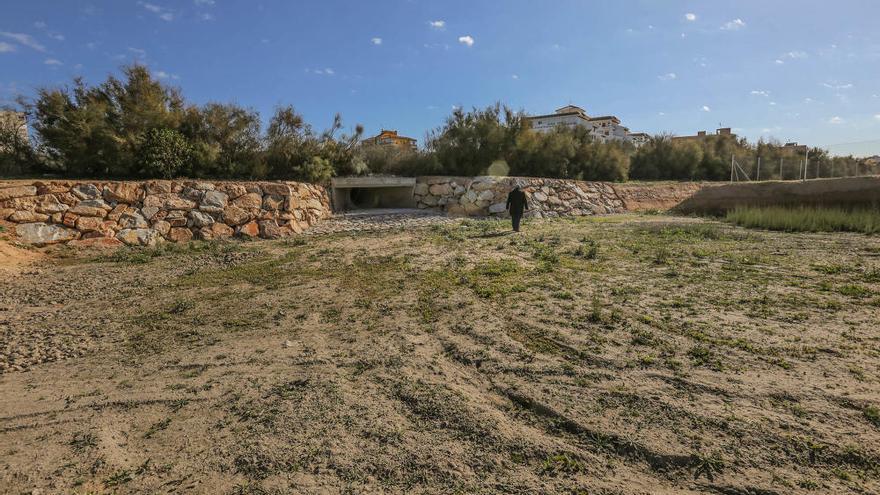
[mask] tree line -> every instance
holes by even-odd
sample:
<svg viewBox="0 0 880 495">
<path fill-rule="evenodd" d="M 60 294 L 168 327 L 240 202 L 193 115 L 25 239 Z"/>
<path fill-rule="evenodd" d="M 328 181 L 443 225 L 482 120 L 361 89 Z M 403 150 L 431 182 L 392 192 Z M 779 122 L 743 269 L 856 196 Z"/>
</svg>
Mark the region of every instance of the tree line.
<svg viewBox="0 0 880 495">
<path fill-rule="evenodd" d="M 656 136 L 637 149 L 630 142 L 598 142 L 583 128 L 560 127 L 544 134 L 530 129 L 525 114 L 498 103 L 468 111 L 456 108 L 441 126 L 429 132 L 422 150 L 402 150 L 360 145 L 364 129 L 359 125 L 346 134 L 339 114 L 324 131 L 315 131 L 292 106 L 277 107 L 264 131 L 257 111 L 232 103 L 209 103 L 201 106 L 187 103 L 179 89 L 164 85 L 143 65 L 124 66 L 121 77 L 110 76 L 102 83 L 93 87 L 75 78 L 71 87 L 41 88 L 33 99 L 19 99 L 19 105 L 28 115 L 35 135 L 28 143 L 13 129 L 0 129 L 0 176 L 48 175 L 75 178 L 155 178 L 190 177 L 226 179 L 282 179 L 324 182 L 337 175 L 387 174 L 408 175 L 511 175 L 611 181 L 642 180 L 729 180 L 732 154 L 745 168 L 754 167 L 758 155 L 766 165 L 762 178 L 776 178 L 779 169 L 768 164 L 788 160 L 791 168 L 799 161 L 777 143 L 758 142 L 755 146 L 733 136 L 709 136 L 700 140 L 675 140 L 665 135 Z M 810 169 L 823 176 L 859 173 L 860 161 L 852 157 L 832 157 L 824 150 L 812 149 Z M 795 178 L 795 171 L 782 171 L 784 178 Z"/>
</svg>

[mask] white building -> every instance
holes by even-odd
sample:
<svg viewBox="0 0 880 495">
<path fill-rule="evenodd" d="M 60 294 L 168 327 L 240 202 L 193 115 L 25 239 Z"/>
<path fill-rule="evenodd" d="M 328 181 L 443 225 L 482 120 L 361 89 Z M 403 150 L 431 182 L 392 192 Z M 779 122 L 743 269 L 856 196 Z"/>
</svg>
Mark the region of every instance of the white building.
<svg viewBox="0 0 880 495">
<path fill-rule="evenodd" d="M 590 117 L 583 108 L 573 105 L 568 105 L 558 109 L 552 114 L 533 116 L 527 118 L 531 128 L 539 132 L 548 132 L 555 128 L 562 126 L 572 128 L 578 126 L 589 129 L 590 135 L 599 142 L 620 141 L 629 141 L 638 146 L 647 142 L 647 136 L 642 133 L 630 134 L 629 129 L 621 124 L 620 120 L 614 116 Z M 636 136 L 635 140 L 630 136 Z"/>
</svg>

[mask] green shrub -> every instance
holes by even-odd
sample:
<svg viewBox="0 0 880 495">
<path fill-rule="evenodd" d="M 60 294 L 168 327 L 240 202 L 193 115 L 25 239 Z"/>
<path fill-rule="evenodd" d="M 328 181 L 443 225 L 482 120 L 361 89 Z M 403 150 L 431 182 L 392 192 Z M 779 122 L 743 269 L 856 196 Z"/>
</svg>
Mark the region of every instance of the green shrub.
<svg viewBox="0 0 880 495">
<path fill-rule="evenodd" d="M 186 139 L 178 132 L 172 129 L 162 128 L 149 131 L 144 138 L 138 153 L 138 158 L 141 168 L 141 175 L 147 177 L 158 177 L 169 179 L 185 174 L 190 162 L 192 150 Z"/>
</svg>

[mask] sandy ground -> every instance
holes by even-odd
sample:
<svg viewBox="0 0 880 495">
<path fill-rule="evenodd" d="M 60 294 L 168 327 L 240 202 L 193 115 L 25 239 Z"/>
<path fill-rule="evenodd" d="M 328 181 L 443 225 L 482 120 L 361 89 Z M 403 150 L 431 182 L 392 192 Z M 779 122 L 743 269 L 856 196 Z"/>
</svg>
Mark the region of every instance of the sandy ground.
<svg viewBox="0 0 880 495">
<path fill-rule="evenodd" d="M 6 222 L 0 221 L 0 276 L 11 276 L 44 257 L 39 250 L 25 248 L 17 246 L 11 243 L 11 236 L 9 233 L 14 226 Z"/>
<path fill-rule="evenodd" d="M 720 494 L 877 493 L 880 488 L 880 333 L 880 241 L 875 236 L 759 233 L 694 219 L 655 216 L 620 216 L 528 222 L 522 234 L 511 235 L 500 222 L 473 221 L 375 233 L 344 233 L 268 242 L 197 244 L 96 255 L 61 251 L 14 276 L 0 278 L 0 490 L 4 493 L 306 493 L 715 493 Z"/>
</svg>

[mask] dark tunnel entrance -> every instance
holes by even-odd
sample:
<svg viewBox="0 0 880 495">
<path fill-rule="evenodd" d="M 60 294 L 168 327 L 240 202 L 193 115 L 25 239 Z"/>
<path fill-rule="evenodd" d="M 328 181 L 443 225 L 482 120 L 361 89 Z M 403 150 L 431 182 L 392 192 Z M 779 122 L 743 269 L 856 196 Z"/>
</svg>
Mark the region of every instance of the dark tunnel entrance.
<svg viewBox="0 0 880 495">
<path fill-rule="evenodd" d="M 413 193 L 415 178 L 383 177 L 354 177 L 352 178 L 336 178 L 332 179 L 333 203 L 334 210 L 340 212 L 344 211 L 378 209 L 392 209 L 415 208 L 416 204 Z"/>
</svg>

